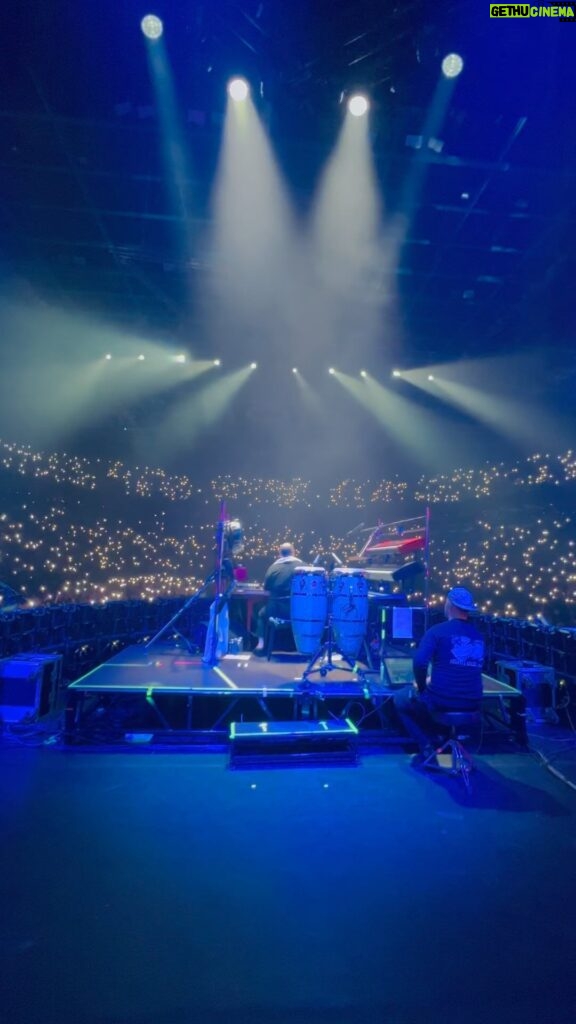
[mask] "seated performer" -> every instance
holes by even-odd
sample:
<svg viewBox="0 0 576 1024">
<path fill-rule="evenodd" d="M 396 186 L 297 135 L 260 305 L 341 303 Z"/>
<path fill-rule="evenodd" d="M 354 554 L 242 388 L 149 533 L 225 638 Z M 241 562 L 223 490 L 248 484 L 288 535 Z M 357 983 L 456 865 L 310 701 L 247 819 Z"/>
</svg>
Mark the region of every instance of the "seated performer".
<svg viewBox="0 0 576 1024">
<path fill-rule="evenodd" d="M 254 653 L 259 654 L 264 653 L 264 641 L 268 620 L 273 617 L 290 618 L 290 601 L 292 577 L 296 567 L 304 563 L 295 556 L 294 547 L 290 542 L 285 542 L 279 548 L 278 557 L 268 569 L 264 581 L 264 588 L 270 595 L 266 605 L 258 613 L 256 626 L 257 644 Z"/>
<path fill-rule="evenodd" d="M 447 621 L 431 627 L 424 635 L 414 655 L 413 661 L 415 685 L 405 689 L 394 698 L 394 705 L 407 732 L 419 744 L 420 752 L 414 759 L 414 765 L 422 764 L 434 755 L 437 728 L 432 717 L 433 711 L 476 711 L 480 709 L 482 696 L 482 671 L 485 653 L 483 637 L 470 620 L 470 615 L 477 611 L 471 594 L 465 587 L 455 587 L 448 592 L 444 610 Z M 431 679 L 427 684 L 427 670 L 431 663 Z"/>
</svg>

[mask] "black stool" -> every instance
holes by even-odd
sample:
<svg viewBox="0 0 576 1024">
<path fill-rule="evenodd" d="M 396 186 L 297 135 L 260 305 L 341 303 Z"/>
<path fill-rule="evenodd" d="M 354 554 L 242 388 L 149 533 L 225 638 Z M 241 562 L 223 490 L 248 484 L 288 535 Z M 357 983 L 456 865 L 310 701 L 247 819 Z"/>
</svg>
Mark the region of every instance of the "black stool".
<svg viewBox="0 0 576 1024">
<path fill-rule="evenodd" d="M 266 659 L 270 661 L 273 653 L 276 637 L 276 633 L 280 631 L 288 632 L 293 640 L 292 624 L 290 619 L 275 617 L 269 617 L 267 625 L 265 645 Z"/>
<path fill-rule="evenodd" d="M 425 766 L 462 778 L 468 792 L 471 792 L 471 781 L 470 776 L 473 769 L 473 761 L 462 741 L 464 737 L 462 731 L 467 736 L 470 730 L 481 727 L 481 712 L 448 712 L 432 711 L 432 717 L 435 723 L 449 730 L 449 735 L 443 744 L 433 752 L 424 763 Z M 448 753 L 451 755 L 451 763 L 449 767 L 444 767 L 435 763 L 437 756 Z"/>
</svg>

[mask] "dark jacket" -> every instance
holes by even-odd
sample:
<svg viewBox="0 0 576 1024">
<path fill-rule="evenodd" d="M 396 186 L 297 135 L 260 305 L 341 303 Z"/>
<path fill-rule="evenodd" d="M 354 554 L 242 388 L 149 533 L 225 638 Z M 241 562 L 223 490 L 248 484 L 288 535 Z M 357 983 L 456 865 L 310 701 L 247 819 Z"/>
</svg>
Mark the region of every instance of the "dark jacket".
<svg viewBox="0 0 576 1024">
<path fill-rule="evenodd" d="M 289 597 L 291 593 L 291 585 L 292 577 L 297 566 L 305 564 L 295 556 L 286 556 L 278 559 L 271 565 L 267 571 L 264 581 L 264 588 L 273 598 L 284 597 Z"/>
<path fill-rule="evenodd" d="M 479 706 L 482 696 L 482 671 L 485 654 L 484 639 L 470 620 L 452 619 L 429 628 L 414 655 L 414 675 L 419 692 L 426 691 L 439 707 L 456 710 L 469 710 Z M 432 664 L 430 684 L 426 686 L 427 669 Z"/>
</svg>

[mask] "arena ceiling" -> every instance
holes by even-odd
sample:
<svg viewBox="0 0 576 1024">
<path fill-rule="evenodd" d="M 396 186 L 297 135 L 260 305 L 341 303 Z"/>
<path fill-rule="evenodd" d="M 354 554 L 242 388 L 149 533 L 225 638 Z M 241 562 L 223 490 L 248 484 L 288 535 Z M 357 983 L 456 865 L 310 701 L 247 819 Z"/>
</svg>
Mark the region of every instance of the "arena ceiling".
<svg viewBox="0 0 576 1024">
<path fill-rule="evenodd" d="M 256 87 L 258 102 L 297 207 L 305 211 L 315 181 L 335 139 L 342 116 L 340 97 L 353 87 L 362 86 L 373 98 L 371 134 L 387 217 L 404 210 L 410 225 L 396 265 L 385 270 L 375 266 L 365 301 L 385 304 L 392 282 L 399 295 L 408 363 L 518 347 L 547 346 L 560 375 L 573 361 L 576 206 L 576 148 L 574 27 L 545 21 L 501 22 L 489 19 L 488 3 L 354 0 L 225 0 L 149 5 L 165 19 L 167 48 L 173 70 L 181 127 L 191 155 L 193 209 L 178 208 L 167 185 L 154 100 L 139 21 L 147 4 L 30 0 L 4 13 L 4 50 L 0 76 L 0 261 L 5 287 L 28 287 L 50 302 L 76 307 L 143 331 L 183 338 L 198 325 L 195 299 L 206 275 L 219 271 L 207 262 L 201 246 L 221 132 L 225 81 L 232 72 L 245 73 Z M 426 125 L 442 57 L 451 50 L 462 52 L 466 65 L 444 118 L 430 137 Z M 184 254 L 175 237 L 186 219 L 188 247 Z M 417 186 L 406 205 L 406 184 L 416 169 Z"/>
</svg>

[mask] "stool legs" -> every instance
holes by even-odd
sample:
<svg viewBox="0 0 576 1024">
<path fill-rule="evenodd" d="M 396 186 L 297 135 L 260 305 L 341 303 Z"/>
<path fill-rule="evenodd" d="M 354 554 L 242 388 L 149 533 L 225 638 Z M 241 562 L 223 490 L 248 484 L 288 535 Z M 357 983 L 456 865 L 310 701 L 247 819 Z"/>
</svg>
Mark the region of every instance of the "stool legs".
<svg viewBox="0 0 576 1024">
<path fill-rule="evenodd" d="M 430 755 L 424 765 L 432 770 L 436 770 L 462 778 L 468 794 L 471 792 L 471 774 L 473 770 L 473 761 L 453 729 L 447 740 Z M 437 757 L 443 754 L 451 754 L 451 767 L 444 767 L 438 764 Z"/>
<path fill-rule="evenodd" d="M 471 786 L 471 781 L 470 777 L 472 769 L 472 762 L 466 750 L 456 737 L 451 741 L 452 749 L 452 773 L 461 777 L 468 792 L 470 792 Z"/>
</svg>

